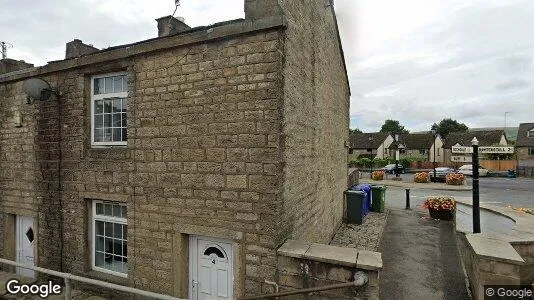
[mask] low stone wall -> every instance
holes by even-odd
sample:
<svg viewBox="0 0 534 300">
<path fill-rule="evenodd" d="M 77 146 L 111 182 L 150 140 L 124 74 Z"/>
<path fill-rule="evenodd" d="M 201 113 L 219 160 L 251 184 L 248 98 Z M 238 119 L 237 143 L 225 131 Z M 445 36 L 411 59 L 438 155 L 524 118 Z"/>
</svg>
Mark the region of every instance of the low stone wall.
<svg viewBox="0 0 534 300">
<path fill-rule="evenodd" d="M 483 204 L 481 208 L 487 209 L 510 218 L 516 222 L 515 228 L 505 234 L 490 232 L 474 233 L 457 232 L 458 248 L 465 269 L 467 274 L 474 299 L 484 299 L 483 285 L 534 285 L 534 217 L 530 215 L 507 208 Z M 471 202 L 461 201 L 464 204 L 471 206 Z"/>
<path fill-rule="evenodd" d="M 519 285 L 521 281 L 521 269 L 526 263 L 508 242 L 489 238 L 476 234 L 470 234 L 458 233 L 457 239 L 459 251 L 464 267 L 466 271 L 473 296 L 473 299 L 484 299 L 484 285 Z"/>
<path fill-rule="evenodd" d="M 357 249 L 332 246 L 321 244 L 311 243 L 289 240 L 277 250 L 278 258 L 278 271 L 280 292 L 306 288 L 326 286 L 336 284 L 354 282 L 356 272 L 362 271 L 368 276 L 369 282 L 362 287 L 351 287 L 320 292 L 311 295 L 305 294 L 287 296 L 291 299 L 341 299 L 358 297 L 364 299 L 379 299 L 379 273 L 382 267 L 381 253 Z"/>
</svg>

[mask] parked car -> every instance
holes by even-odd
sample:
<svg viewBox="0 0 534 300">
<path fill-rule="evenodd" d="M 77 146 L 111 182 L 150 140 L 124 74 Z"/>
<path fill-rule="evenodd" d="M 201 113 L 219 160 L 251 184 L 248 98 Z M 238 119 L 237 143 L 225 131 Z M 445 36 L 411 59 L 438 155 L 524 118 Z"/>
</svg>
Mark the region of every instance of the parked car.
<svg viewBox="0 0 534 300">
<path fill-rule="evenodd" d="M 400 164 L 398 164 L 398 166 L 396 170 L 398 172 L 395 172 L 395 169 L 396 165 L 394 164 L 389 164 L 384 167 L 380 169 L 386 173 L 395 174 L 400 173 L 398 174 L 403 174 L 406 172 L 404 166 Z"/>
<path fill-rule="evenodd" d="M 457 171 L 455 169 L 447 167 L 437 167 L 439 168 L 435 168 L 435 171 L 436 175 L 434 178 L 434 170 L 433 168 L 430 172 L 429 170 L 430 181 L 433 182 L 445 182 L 446 180 L 446 176 L 449 174 L 457 173 Z"/>
<path fill-rule="evenodd" d="M 473 171 L 471 163 L 467 165 L 464 165 L 459 168 L 458 171 L 458 172 L 467 176 L 471 176 L 473 175 Z M 480 177 L 484 177 L 488 175 L 489 171 L 488 170 L 484 168 L 479 166 L 479 175 Z"/>
</svg>

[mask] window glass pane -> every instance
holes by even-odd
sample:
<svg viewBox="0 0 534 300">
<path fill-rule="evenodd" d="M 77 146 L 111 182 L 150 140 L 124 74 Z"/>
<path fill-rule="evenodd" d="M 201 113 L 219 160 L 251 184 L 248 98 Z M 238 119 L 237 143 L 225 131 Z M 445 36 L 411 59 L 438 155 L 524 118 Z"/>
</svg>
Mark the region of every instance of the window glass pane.
<svg viewBox="0 0 534 300">
<path fill-rule="evenodd" d="M 121 134 L 122 131 L 121 128 L 114 128 L 113 131 L 113 141 L 122 141 Z"/>
<path fill-rule="evenodd" d="M 122 256 L 122 240 L 116 239 L 114 241 L 114 250 L 113 254 Z"/>
<path fill-rule="evenodd" d="M 100 94 L 104 92 L 103 81 L 103 79 L 101 78 L 98 78 L 94 79 L 94 94 Z"/>
<path fill-rule="evenodd" d="M 123 239 L 126 240 L 127 240 L 127 226 L 122 226 L 123 232 Z"/>
<path fill-rule="evenodd" d="M 127 115 L 126 113 L 122 113 L 122 127 L 126 127 L 127 125 Z"/>
<path fill-rule="evenodd" d="M 113 259 L 111 269 L 114 271 L 118 272 L 122 272 L 122 258 L 118 256 L 113 256 Z"/>
<path fill-rule="evenodd" d="M 108 129 L 104 129 L 104 135 L 103 140 L 106 141 L 112 141 L 112 129 L 110 128 Z"/>
<path fill-rule="evenodd" d="M 111 109 L 112 105 L 112 100 L 105 100 L 104 103 L 104 113 L 111 113 L 112 107 Z"/>
<path fill-rule="evenodd" d="M 95 227 L 97 236 L 98 235 L 104 235 L 104 222 L 102 221 L 95 221 Z"/>
<path fill-rule="evenodd" d="M 98 251 L 104 251 L 104 237 L 96 237 L 95 244 L 95 250 Z"/>
<path fill-rule="evenodd" d="M 121 206 L 117 204 L 113 205 L 113 216 L 116 217 L 120 217 L 121 215 Z"/>
<path fill-rule="evenodd" d="M 121 99 L 115 99 L 113 100 L 113 104 L 112 111 L 115 112 L 121 112 Z"/>
<path fill-rule="evenodd" d="M 111 77 L 106 77 L 105 80 L 105 93 L 113 93 L 113 78 Z"/>
<path fill-rule="evenodd" d="M 105 250 L 106 254 L 109 253 L 111 254 L 113 251 L 113 239 L 111 238 L 105 238 Z"/>
<path fill-rule="evenodd" d="M 110 114 L 106 114 L 102 115 L 104 116 L 104 127 L 109 128 L 107 127 L 112 127 L 112 115 Z"/>
<path fill-rule="evenodd" d="M 112 205 L 108 203 L 105 203 L 104 206 L 104 214 L 110 216 L 112 216 Z"/>
<path fill-rule="evenodd" d="M 127 111 L 127 100 L 128 99 L 124 98 L 122 100 L 122 111 L 125 112 Z"/>
<path fill-rule="evenodd" d="M 103 212 L 103 204 L 101 203 L 96 203 L 96 214 L 102 214 Z"/>
<path fill-rule="evenodd" d="M 112 114 L 112 126 L 115 127 L 121 127 L 122 118 L 122 114 L 120 113 L 116 113 Z"/>
<path fill-rule="evenodd" d="M 101 129 L 95 129 L 94 132 L 94 141 L 97 142 L 102 142 L 103 140 L 103 130 Z"/>
<path fill-rule="evenodd" d="M 123 76 L 115 76 L 114 78 L 113 76 L 114 86 L 114 91 L 115 93 L 122 92 L 123 90 Z"/>
<path fill-rule="evenodd" d="M 122 212 L 121 215 L 123 218 L 127 218 L 127 207 L 126 205 L 122 205 L 121 208 Z"/>
<path fill-rule="evenodd" d="M 128 129 L 124 128 L 122 130 L 122 137 L 123 141 L 127 141 L 127 130 Z"/>
<path fill-rule="evenodd" d="M 103 100 L 97 100 L 99 101 L 95 101 L 95 106 L 94 108 L 95 114 L 99 114 L 103 113 Z"/>
<path fill-rule="evenodd" d="M 114 237 L 118 239 L 122 239 L 122 229 L 123 225 L 122 224 L 114 223 Z"/>
<path fill-rule="evenodd" d="M 96 252 L 95 255 L 95 266 L 102 267 L 104 267 L 104 253 L 100 252 Z"/>
<path fill-rule="evenodd" d="M 95 128 L 103 128 L 103 115 L 99 114 L 95 114 L 94 119 L 94 124 Z"/>
<path fill-rule="evenodd" d="M 123 256 L 127 258 L 127 241 L 124 241 L 123 244 Z M 127 261 L 126 259 L 125 261 Z"/>
<path fill-rule="evenodd" d="M 113 223 L 109 222 L 105 222 L 105 236 L 108 237 L 112 237 L 113 235 Z"/>
</svg>

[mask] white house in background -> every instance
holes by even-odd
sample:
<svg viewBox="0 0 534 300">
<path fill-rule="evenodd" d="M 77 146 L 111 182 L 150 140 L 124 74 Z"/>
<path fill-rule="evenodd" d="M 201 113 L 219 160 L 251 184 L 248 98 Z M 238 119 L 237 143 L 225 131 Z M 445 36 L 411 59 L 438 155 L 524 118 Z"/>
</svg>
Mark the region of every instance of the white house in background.
<svg viewBox="0 0 534 300">
<path fill-rule="evenodd" d="M 354 133 L 350 134 L 349 141 L 349 160 L 351 160 L 361 156 L 380 159 L 390 157 L 390 153 L 389 148 L 393 141 L 393 138 L 390 133 L 376 132 L 374 133 Z"/>
</svg>

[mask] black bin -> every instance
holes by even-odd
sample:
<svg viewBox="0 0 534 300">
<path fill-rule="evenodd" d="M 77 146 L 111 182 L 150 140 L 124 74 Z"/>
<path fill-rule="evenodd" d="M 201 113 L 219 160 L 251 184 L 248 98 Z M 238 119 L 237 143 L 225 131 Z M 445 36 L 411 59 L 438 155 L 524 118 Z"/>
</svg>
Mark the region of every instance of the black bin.
<svg viewBox="0 0 534 300">
<path fill-rule="evenodd" d="M 345 190 L 347 209 L 347 222 L 354 224 L 362 224 L 363 220 L 363 217 L 365 213 L 364 208 L 365 199 L 366 195 L 364 191 L 359 191 L 347 190 L 346 192 Z"/>
</svg>

